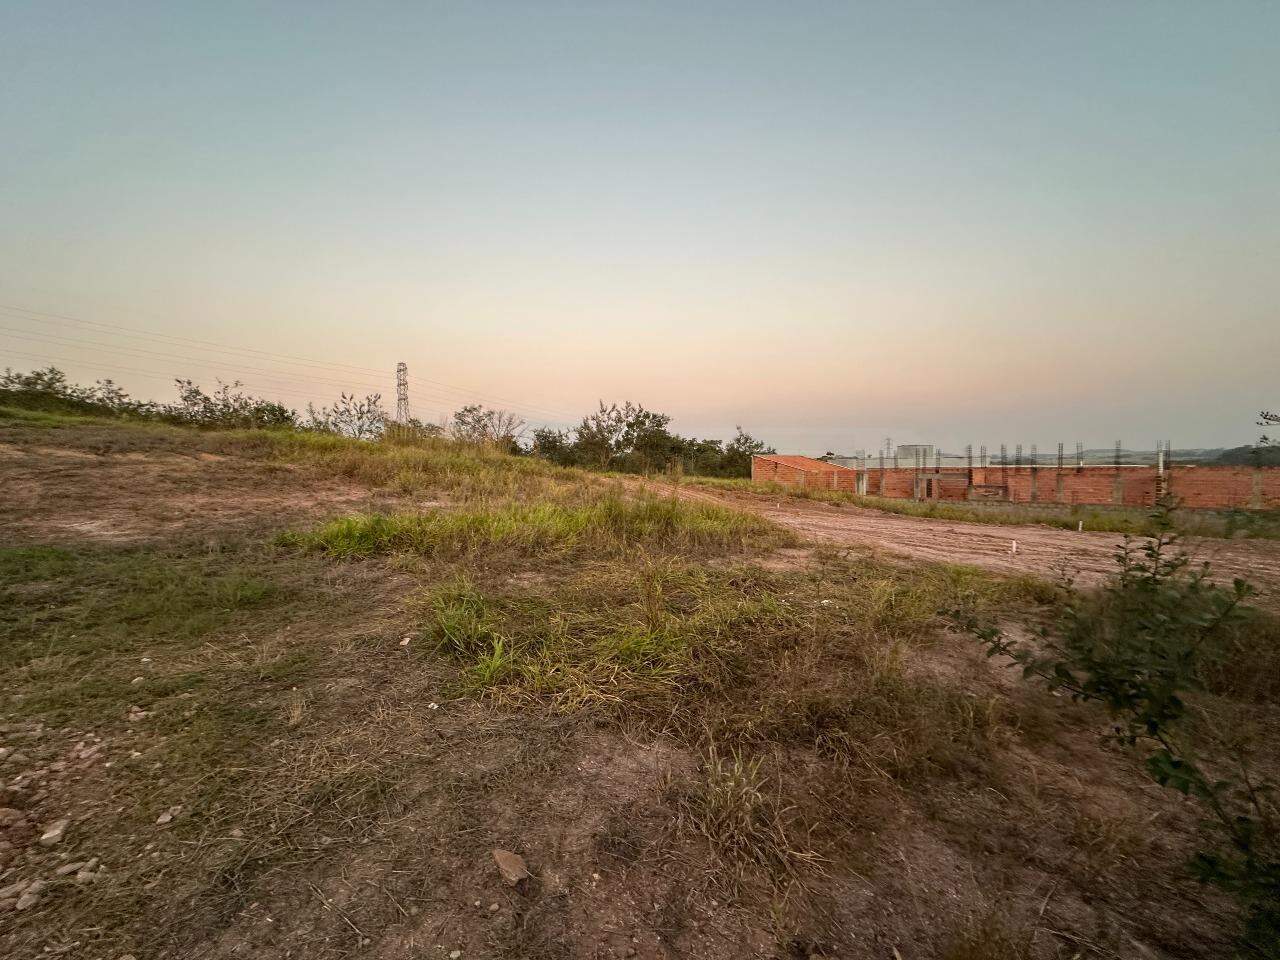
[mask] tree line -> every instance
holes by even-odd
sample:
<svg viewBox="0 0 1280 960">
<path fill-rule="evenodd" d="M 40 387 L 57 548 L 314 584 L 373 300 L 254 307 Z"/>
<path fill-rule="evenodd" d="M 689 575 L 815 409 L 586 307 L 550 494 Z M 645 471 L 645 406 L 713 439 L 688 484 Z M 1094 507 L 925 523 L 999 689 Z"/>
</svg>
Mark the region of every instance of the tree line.
<svg viewBox="0 0 1280 960">
<path fill-rule="evenodd" d="M 670 429 L 671 417 L 628 401 L 620 405 L 603 403 L 571 429 L 530 428 L 518 414 L 477 404 L 465 405 L 440 424 L 413 419 L 399 424 L 383 408 L 381 394 L 343 394 L 329 406 L 308 405 L 303 414 L 280 403 L 245 393 L 241 382 L 222 383 L 208 392 L 188 378 L 175 380 L 179 400 L 172 403 L 136 400 L 107 378 L 87 387 L 71 382 L 61 370 L 53 366 L 26 374 L 6 369 L 0 377 L 0 403 L 53 412 L 137 418 L 212 429 L 293 429 L 326 432 L 365 440 L 386 439 L 401 442 L 438 438 L 494 447 L 515 455 L 536 456 L 561 465 L 633 473 L 677 472 L 716 477 L 749 477 L 752 455 L 776 452 L 738 427 L 735 437 L 727 442 L 681 436 Z"/>
</svg>

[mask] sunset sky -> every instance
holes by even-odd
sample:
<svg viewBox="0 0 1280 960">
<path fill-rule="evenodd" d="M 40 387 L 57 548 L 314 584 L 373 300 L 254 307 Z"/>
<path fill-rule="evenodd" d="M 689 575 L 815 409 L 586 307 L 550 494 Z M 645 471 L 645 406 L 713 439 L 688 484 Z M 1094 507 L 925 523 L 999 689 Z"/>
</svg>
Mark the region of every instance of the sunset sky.
<svg viewBox="0 0 1280 960">
<path fill-rule="evenodd" d="M 532 421 L 569 421 L 603 400 L 634 400 L 672 415 L 679 432 L 727 438 L 737 423 L 786 452 L 874 450 L 886 434 L 901 442 L 1042 444 L 1220 446 L 1255 440 L 1257 410 L 1280 402 L 1280 3 L 746 3 L 127 3 L 0 2 L 0 368 L 58 364 L 83 381 L 109 376 L 144 397 L 172 398 L 172 377 L 235 379 L 297 407 L 347 388 L 394 396 L 394 363 L 409 363 L 415 414 L 432 421 L 470 398 L 515 409 Z"/>
</svg>

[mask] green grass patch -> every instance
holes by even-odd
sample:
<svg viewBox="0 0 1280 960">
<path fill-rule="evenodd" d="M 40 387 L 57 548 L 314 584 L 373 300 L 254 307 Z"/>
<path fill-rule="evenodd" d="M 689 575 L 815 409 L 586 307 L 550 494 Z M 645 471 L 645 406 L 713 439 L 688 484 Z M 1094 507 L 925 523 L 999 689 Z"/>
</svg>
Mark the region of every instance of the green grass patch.
<svg viewBox="0 0 1280 960">
<path fill-rule="evenodd" d="M 260 550 L 239 554 L 186 555 L 145 549 L 24 547 L 0 549 L 0 636 L 4 639 L 0 664 L 10 708 L 57 721 L 190 691 L 214 676 L 195 663 L 183 668 L 191 653 L 210 637 L 232 634 L 250 620 L 279 617 L 294 605 L 296 588 L 286 583 L 291 564 L 280 565 Z M 145 687 L 132 686 L 133 677 L 153 672 L 140 661 L 145 655 L 164 667 Z"/>
<path fill-rule="evenodd" d="M 728 743 L 764 745 L 792 742 L 815 748 L 878 777 L 911 778 L 981 747 L 1002 720 L 998 709 L 957 686 L 911 670 L 914 648 L 933 642 L 949 610 L 1002 611 L 1027 608 L 1043 596 L 1023 582 L 1004 580 L 957 567 L 911 571 L 834 557 L 808 573 L 781 573 L 746 564 L 720 568 L 669 556 L 632 563 L 599 563 L 535 590 L 455 578 L 421 598 L 420 617 L 427 646 L 447 653 L 462 666 L 460 692 L 515 706 L 543 705 L 557 712 L 591 710 L 697 739 L 710 734 Z"/>
<path fill-rule="evenodd" d="M 670 498 L 643 496 L 632 499 L 607 494 L 583 503 L 537 502 L 424 513 L 360 515 L 333 521 L 312 532 L 286 535 L 283 542 L 343 559 L 399 552 L 434 557 L 453 557 L 483 551 L 500 551 L 525 556 L 563 555 L 586 551 L 606 557 L 637 549 L 709 553 L 770 546 L 790 541 L 788 535 L 768 522 L 748 514 L 712 505 L 687 503 Z"/>
<path fill-rule="evenodd" d="M 112 418 L 54 409 L 31 409 L 9 405 L 0 405 L 0 421 L 12 421 L 20 424 L 51 428 L 60 428 L 87 425 L 117 424 Z"/>
</svg>

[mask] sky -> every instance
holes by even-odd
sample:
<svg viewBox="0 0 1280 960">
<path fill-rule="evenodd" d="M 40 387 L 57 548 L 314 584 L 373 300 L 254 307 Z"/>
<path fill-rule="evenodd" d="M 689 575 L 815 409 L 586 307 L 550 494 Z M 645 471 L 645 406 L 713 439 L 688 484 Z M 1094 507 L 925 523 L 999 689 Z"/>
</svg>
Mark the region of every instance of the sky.
<svg viewBox="0 0 1280 960">
<path fill-rule="evenodd" d="M 415 2 L 190 4 L 0 0 L 0 366 L 27 369 L 53 362 L 84 382 L 108 376 L 144 398 L 173 398 L 173 377 L 234 380 L 297 407 L 350 389 L 394 398 L 394 364 L 409 364 L 413 413 L 433 421 L 469 400 L 516 410 L 533 423 L 569 423 L 602 400 L 632 400 L 672 415 L 680 433 L 725 438 L 739 425 L 785 452 L 876 450 L 882 441 L 1013 444 L 1228 446 L 1256 440 L 1256 412 L 1280 401 L 1280 3 L 908 3 Z"/>
</svg>

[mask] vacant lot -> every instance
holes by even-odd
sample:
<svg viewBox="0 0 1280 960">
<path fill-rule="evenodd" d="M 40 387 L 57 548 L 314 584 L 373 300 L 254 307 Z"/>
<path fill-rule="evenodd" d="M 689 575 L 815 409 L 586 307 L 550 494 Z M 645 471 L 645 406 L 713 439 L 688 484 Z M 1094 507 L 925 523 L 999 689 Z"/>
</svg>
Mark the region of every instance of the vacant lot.
<svg viewBox="0 0 1280 960">
<path fill-rule="evenodd" d="M 902 515 L 840 503 L 698 485 L 679 487 L 681 496 L 708 502 L 721 502 L 752 511 L 812 539 L 836 544 L 873 548 L 926 561 L 973 565 L 998 572 L 1058 578 L 1064 571 L 1085 583 L 1094 583 L 1115 571 L 1114 555 L 1121 534 L 1066 530 L 1048 526 L 964 522 Z M 1233 539 L 1186 537 L 1182 544 L 1196 562 L 1210 561 L 1219 578 L 1245 577 L 1255 583 L 1273 605 L 1280 586 L 1280 541 L 1269 539 Z"/>
<path fill-rule="evenodd" d="M 1232 900 L 1188 877 L 1182 866 L 1201 844 L 1198 807 L 1147 780 L 1133 753 L 1099 744 L 1105 715 L 1026 685 L 949 627 L 949 609 L 1034 624 L 1054 598 L 1039 581 L 926 562 L 907 565 L 866 545 L 903 549 L 895 533 L 838 533 L 851 511 L 740 510 L 659 496 L 575 472 L 450 445 L 404 448 L 294 435 L 210 433 L 102 422 L 0 418 L 0 638 L 4 695 L 0 705 L 0 955 L 90 957 L 662 958 L 815 957 L 896 958 L 1227 957 L 1239 925 Z M 1273 735 L 1277 657 L 1262 650 L 1247 687 L 1206 695 L 1206 709 Z M 878 518 L 922 545 L 940 528 L 905 518 Z M 982 558 L 923 546 L 906 552 L 931 561 Z M 1001 568 L 1041 573 L 1050 563 Z"/>
</svg>

